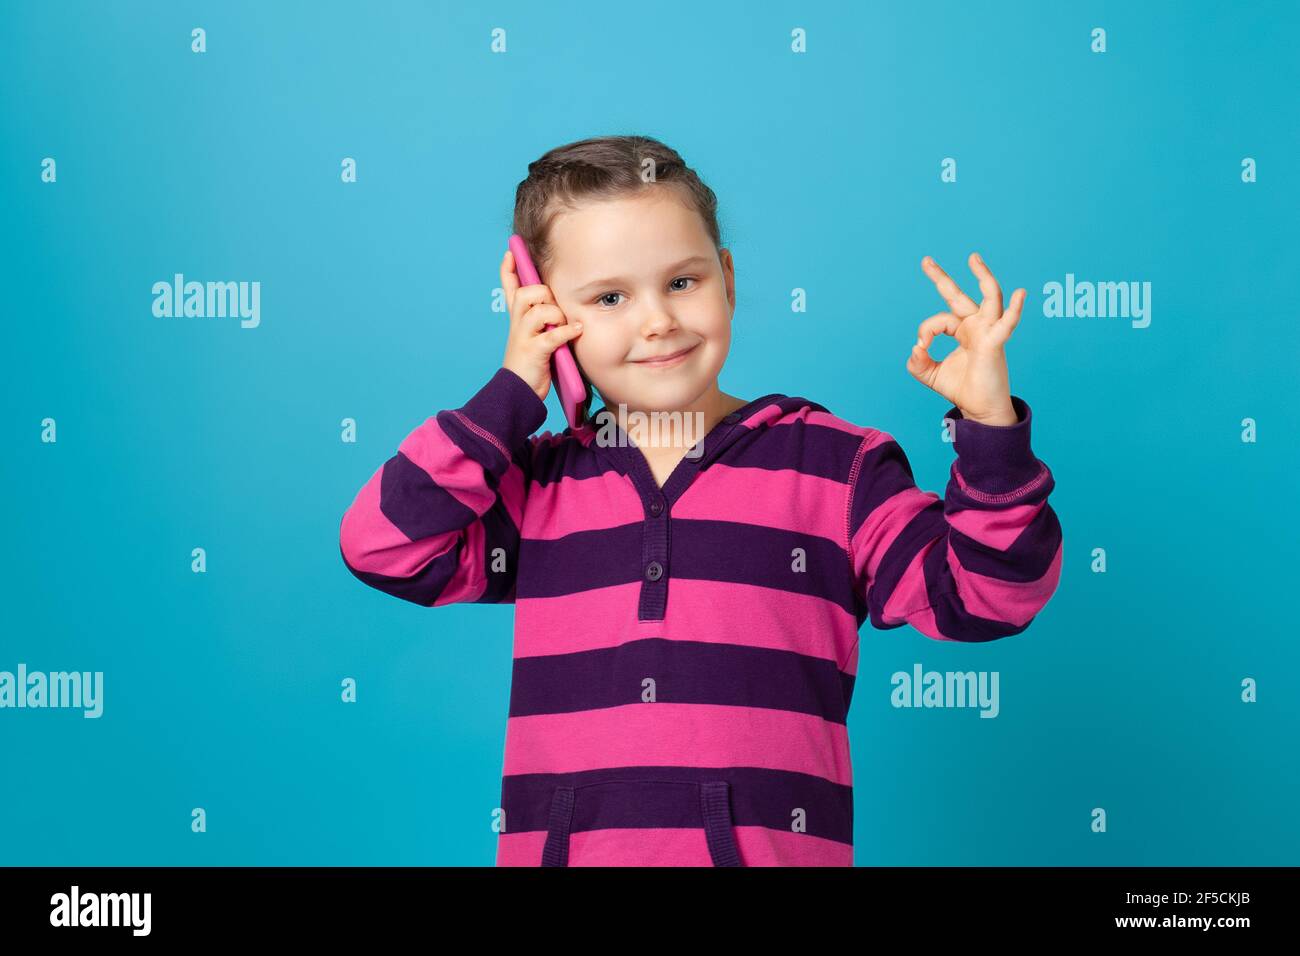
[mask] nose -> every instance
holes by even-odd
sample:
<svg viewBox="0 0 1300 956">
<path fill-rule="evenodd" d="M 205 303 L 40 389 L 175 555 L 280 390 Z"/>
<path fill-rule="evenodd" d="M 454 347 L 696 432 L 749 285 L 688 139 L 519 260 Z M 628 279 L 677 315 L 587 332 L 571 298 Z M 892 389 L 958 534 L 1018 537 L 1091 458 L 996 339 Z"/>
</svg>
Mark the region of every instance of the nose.
<svg viewBox="0 0 1300 956">
<path fill-rule="evenodd" d="M 642 336 L 662 335 L 672 330 L 677 325 L 670 310 L 655 299 L 646 304 L 646 313 L 642 319 L 641 326 L 641 332 Z"/>
</svg>

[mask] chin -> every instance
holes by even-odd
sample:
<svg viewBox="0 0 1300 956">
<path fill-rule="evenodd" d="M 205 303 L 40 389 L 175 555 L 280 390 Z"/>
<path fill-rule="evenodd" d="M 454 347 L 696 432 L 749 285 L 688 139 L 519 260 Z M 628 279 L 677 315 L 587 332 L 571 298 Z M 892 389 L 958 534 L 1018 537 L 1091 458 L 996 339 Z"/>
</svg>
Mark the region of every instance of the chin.
<svg viewBox="0 0 1300 956">
<path fill-rule="evenodd" d="M 638 382 L 631 391 L 639 400 L 639 405 L 644 408 L 668 410 L 686 407 L 692 403 L 708 390 L 711 379 L 697 375 L 675 377 L 673 380 L 652 383 Z"/>
</svg>

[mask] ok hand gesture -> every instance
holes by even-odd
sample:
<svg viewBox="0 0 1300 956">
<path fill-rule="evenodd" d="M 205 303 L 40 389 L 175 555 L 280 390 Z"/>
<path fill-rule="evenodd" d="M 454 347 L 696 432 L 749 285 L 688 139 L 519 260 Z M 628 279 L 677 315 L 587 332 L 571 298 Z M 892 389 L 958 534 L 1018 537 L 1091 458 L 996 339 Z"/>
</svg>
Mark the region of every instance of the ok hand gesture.
<svg viewBox="0 0 1300 956">
<path fill-rule="evenodd" d="M 977 307 L 929 255 L 922 259 L 922 268 L 949 306 L 950 311 L 939 313 L 919 323 L 917 341 L 907 362 L 908 371 L 919 381 L 943 396 L 959 409 L 965 418 L 992 425 L 1013 425 L 1018 420 L 1010 399 L 1009 379 L 1004 346 L 1019 321 L 1026 294 L 1022 287 L 1013 293 L 1010 307 L 1003 311 L 1002 291 L 993 275 L 977 253 L 972 253 L 967 263 L 978 279 L 983 299 Z M 958 346 L 939 363 L 928 355 L 929 346 L 939 332 L 957 338 Z"/>
</svg>

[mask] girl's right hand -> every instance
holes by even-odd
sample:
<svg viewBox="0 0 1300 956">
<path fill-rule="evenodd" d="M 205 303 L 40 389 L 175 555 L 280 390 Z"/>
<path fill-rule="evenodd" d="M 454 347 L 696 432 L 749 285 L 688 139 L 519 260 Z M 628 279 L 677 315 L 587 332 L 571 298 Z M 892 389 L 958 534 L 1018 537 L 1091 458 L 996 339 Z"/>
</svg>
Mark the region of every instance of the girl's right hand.
<svg viewBox="0 0 1300 956">
<path fill-rule="evenodd" d="M 516 271 L 512 253 L 507 249 L 501 264 L 502 288 L 508 304 L 510 325 L 503 366 L 514 372 L 534 389 L 544 402 L 551 385 L 550 357 L 557 348 L 581 334 L 582 322 L 570 323 L 557 305 L 549 287 L 544 284 L 521 286 Z M 546 325 L 556 326 L 547 331 Z"/>
</svg>

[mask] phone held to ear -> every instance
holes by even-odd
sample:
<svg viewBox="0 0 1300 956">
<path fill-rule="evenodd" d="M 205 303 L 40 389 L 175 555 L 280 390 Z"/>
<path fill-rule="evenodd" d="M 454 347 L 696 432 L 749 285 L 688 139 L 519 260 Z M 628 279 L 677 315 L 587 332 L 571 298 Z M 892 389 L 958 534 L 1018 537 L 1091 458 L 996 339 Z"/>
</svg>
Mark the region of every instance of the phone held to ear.
<svg viewBox="0 0 1300 956">
<path fill-rule="evenodd" d="M 561 407 L 570 426 L 576 430 L 582 423 L 582 407 L 586 397 L 586 385 L 567 342 L 558 347 L 551 355 L 551 376 Z M 543 284 L 524 242 L 520 236 L 516 234 L 510 237 L 508 244 L 513 257 L 516 272 L 522 286 Z M 555 327 L 548 324 L 547 329 Z"/>
</svg>

